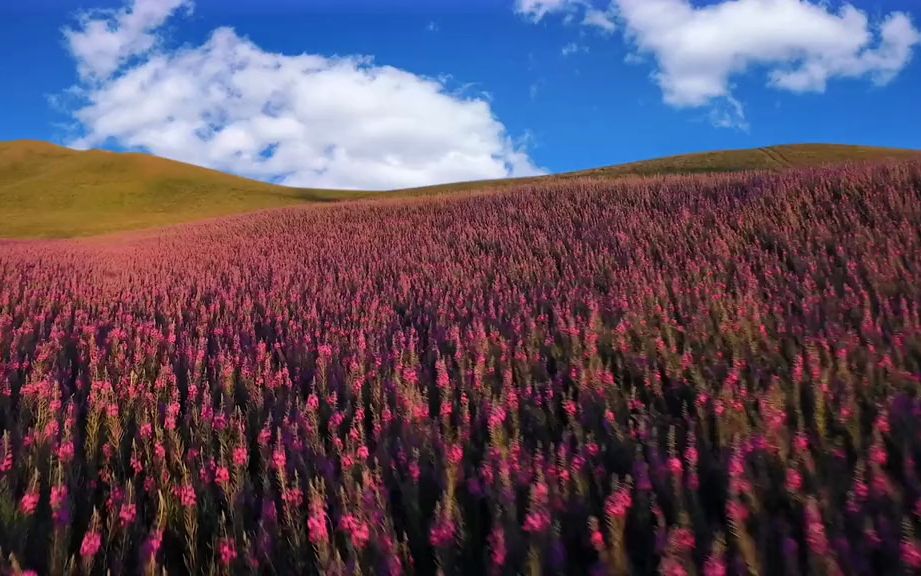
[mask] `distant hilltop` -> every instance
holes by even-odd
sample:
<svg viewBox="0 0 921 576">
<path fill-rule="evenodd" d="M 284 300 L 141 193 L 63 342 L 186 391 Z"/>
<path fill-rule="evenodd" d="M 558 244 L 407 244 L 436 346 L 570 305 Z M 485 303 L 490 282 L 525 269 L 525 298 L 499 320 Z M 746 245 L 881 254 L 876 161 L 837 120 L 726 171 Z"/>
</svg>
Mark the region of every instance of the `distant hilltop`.
<svg viewBox="0 0 921 576">
<path fill-rule="evenodd" d="M 527 179 L 466 182 L 387 192 L 370 192 L 292 188 L 248 179 L 184 163 L 145 154 L 112 152 L 98 150 L 78 151 L 41 141 L 0 142 L 0 238 L 70 237 L 163 226 L 203 219 L 314 202 L 330 202 L 365 198 L 467 191 L 479 188 L 534 182 L 544 178 L 603 177 L 785 169 L 848 162 L 921 157 L 921 152 L 911 150 L 843 145 L 805 144 L 691 154 Z"/>
</svg>

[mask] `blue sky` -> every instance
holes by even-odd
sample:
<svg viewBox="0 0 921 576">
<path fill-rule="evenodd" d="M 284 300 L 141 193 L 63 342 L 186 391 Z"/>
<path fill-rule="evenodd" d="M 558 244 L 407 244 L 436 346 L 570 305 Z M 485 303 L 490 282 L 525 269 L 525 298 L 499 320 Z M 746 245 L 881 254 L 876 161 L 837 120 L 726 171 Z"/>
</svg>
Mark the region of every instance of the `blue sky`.
<svg viewBox="0 0 921 576">
<path fill-rule="evenodd" d="M 921 108 L 912 101 L 921 93 L 921 59 L 917 58 L 921 7 L 913 0 L 815 3 L 804 0 L 741 0 L 737 2 L 677 0 L 443 0 L 139 0 L 34 0 L 0 5 L 0 78 L 0 140 L 41 139 L 75 146 L 143 150 L 264 179 L 299 185 L 382 188 L 450 180 L 572 170 L 685 152 L 799 142 L 834 142 L 921 148 Z M 106 39 L 90 34 L 93 19 L 120 33 L 121 53 L 99 52 Z M 787 19 L 758 13 L 767 4 Z M 257 88 L 275 84 L 288 86 L 271 94 Z M 226 90 L 237 99 L 204 98 Z M 247 71 L 242 84 L 226 70 Z M 254 124 L 252 115 L 264 113 L 266 122 Z M 303 53 L 317 60 L 294 60 Z"/>
</svg>

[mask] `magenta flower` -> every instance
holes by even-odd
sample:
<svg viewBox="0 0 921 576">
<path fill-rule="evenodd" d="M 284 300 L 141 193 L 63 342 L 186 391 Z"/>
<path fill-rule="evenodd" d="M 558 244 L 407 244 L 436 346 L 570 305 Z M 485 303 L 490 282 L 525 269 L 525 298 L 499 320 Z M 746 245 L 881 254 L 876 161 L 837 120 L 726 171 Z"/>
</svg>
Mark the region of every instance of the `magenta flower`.
<svg viewBox="0 0 921 576">
<path fill-rule="evenodd" d="M 226 467 L 222 466 L 217 466 L 214 472 L 214 479 L 215 483 L 222 487 L 226 487 L 230 480 L 230 472 Z"/>
<path fill-rule="evenodd" d="M 286 465 L 287 460 L 286 455 L 284 449 L 279 447 L 274 451 L 272 455 L 272 459 L 276 469 L 280 470 L 284 470 Z"/>
<path fill-rule="evenodd" d="M 308 529 L 310 541 L 316 544 L 326 544 L 329 540 L 329 536 L 327 528 L 327 520 L 325 514 L 312 514 L 308 519 Z"/>
<path fill-rule="evenodd" d="M 490 550 L 490 557 L 494 566 L 501 567 L 505 565 L 507 557 L 507 553 L 505 543 L 505 536 L 504 531 L 498 527 L 492 531 L 489 538 Z"/>
<path fill-rule="evenodd" d="M 0 493 L 11 495 L 21 530 L 53 522 L 51 535 L 80 546 L 82 570 L 127 567 L 203 572 L 412 573 L 429 568 L 431 551 L 451 571 L 457 545 L 488 574 L 527 573 L 532 562 L 551 571 L 594 564 L 596 572 L 685 574 L 724 576 L 733 571 L 770 571 L 760 550 L 767 541 L 784 547 L 777 571 L 802 569 L 834 571 L 838 559 L 854 567 L 875 566 L 898 544 L 901 569 L 921 573 L 917 533 L 921 405 L 917 356 L 921 323 L 921 160 L 791 171 L 779 167 L 795 159 L 776 156 L 776 171 L 696 176 L 569 177 L 467 193 L 324 203 L 109 237 L 0 243 Z M 34 557 L 32 533 L 5 543 L 0 570 Z M 649 542 L 648 558 L 638 558 L 635 542 Z M 39 498 L 49 491 L 50 520 Z"/>
<path fill-rule="evenodd" d="M 704 576 L 727 576 L 727 569 L 723 559 L 712 556 L 706 560 L 704 567 Z"/>
<path fill-rule="evenodd" d="M 74 450 L 74 446 L 72 442 L 68 440 L 60 445 L 57 452 L 58 457 L 62 463 L 67 464 L 73 459 L 75 451 Z"/>
<path fill-rule="evenodd" d="M 603 551 L 605 547 L 605 543 L 604 538 L 602 534 L 599 530 L 593 530 L 590 535 L 590 541 L 593 548 L 599 553 Z"/>
<path fill-rule="evenodd" d="M 431 527 L 429 540 L 432 546 L 436 548 L 444 548 L 449 546 L 455 542 L 455 527 L 452 521 L 446 520 L 445 521 L 437 522 Z"/>
<path fill-rule="evenodd" d="M 121 506 L 119 513 L 119 518 L 123 526 L 127 526 L 134 523 L 137 515 L 136 505 L 132 503 L 126 503 Z"/>
<path fill-rule="evenodd" d="M 193 508 L 196 504 L 196 495 L 192 485 L 182 485 L 174 487 L 174 492 L 179 499 L 182 506 L 188 508 Z"/>
<path fill-rule="evenodd" d="M 25 494 L 21 499 L 19 508 L 22 513 L 27 516 L 31 516 L 35 511 L 38 505 L 40 497 L 38 492 L 30 491 Z"/>
<path fill-rule="evenodd" d="M 242 468 L 247 464 L 249 456 L 246 447 L 241 446 L 234 449 L 233 454 L 233 463 L 235 467 Z"/>
<path fill-rule="evenodd" d="M 523 530 L 530 533 L 541 533 L 545 532 L 550 528 L 551 522 L 550 516 L 546 512 L 539 511 L 535 512 L 527 513 L 523 527 Z"/>
<path fill-rule="evenodd" d="M 154 530 L 149 535 L 142 548 L 142 557 L 145 562 L 157 561 L 155 560 L 160 551 L 162 544 L 163 532 L 160 530 Z"/>
<path fill-rule="evenodd" d="M 901 557 L 903 564 L 915 571 L 921 570 L 921 547 L 916 543 L 912 541 L 904 541 L 901 545 Z"/>
<path fill-rule="evenodd" d="M 814 501 L 810 501 L 806 509 L 806 536 L 810 549 L 818 556 L 824 556 L 828 551 L 828 543 L 823 523 L 816 505 Z"/>
<path fill-rule="evenodd" d="M 101 546 L 102 541 L 101 536 L 98 532 L 90 531 L 85 534 L 82 542 L 80 550 L 81 557 L 88 560 L 94 558 Z"/>
<path fill-rule="evenodd" d="M 668 466 L 669 470 L 673 475 L 680 476 L 683 471 L 683 467 L 682 463 L 680 459 L 676 457 L 673 457 L 668 459 Z"/>
<path fill-rule="evenodd" d="M 225 566 L 230 566 L 237 557 L 237 550 L 234 541 L 228 538 L 222 538 L 218 544 L 218 553 L 221 564 Z"/>
<path fill-rule="evenodd" d="M 59 486 L 54 486 L 51 488 L 50 501 L 52 510 L 57 510 L 63 506 L 67 499 L 68 494 L 68 490 L 67 486 L 61 485 Z"/>
<path fill-rule="evenodd" d="M 632 505 L 632 496 L 628 488 L 624 487 L 619 489 L 608 498 L 605 504 L 605 513 L 610 518 L 622 518 L 626 516 Z"/>
</svg>

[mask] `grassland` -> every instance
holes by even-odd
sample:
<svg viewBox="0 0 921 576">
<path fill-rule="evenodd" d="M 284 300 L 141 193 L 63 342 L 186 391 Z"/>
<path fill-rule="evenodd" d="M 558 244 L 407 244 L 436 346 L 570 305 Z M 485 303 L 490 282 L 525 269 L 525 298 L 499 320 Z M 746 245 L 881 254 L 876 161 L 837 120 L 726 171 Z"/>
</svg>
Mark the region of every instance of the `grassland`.
<svg viewBox="0 0 921 576">
<path fill-rule="evenodd" d="M 403 195 L 418 195 L 436 192 L 461 191 L 479 187 L 515 185 L 538 181 L 545 178 L 562 179 L 590 176 L 602 177 L 650 176 L 655 175 L 735 172 L 758 170 L 776 171 L 791 168 L 829 165 L 843 163 L 921 158 L 921 151 L 905 149 L 831 144 L 795 144 L 759 148 L 698 153 L 667 157 L 534 178 L 490 180 L 439 185 L 400 191 Z"/>
<path fill-rule="evenodd" d="M 817 144 L 796 144 L 751 149 L 711 152 L 683 155 L 571 173 L 564 176 L 608 176 L 703 173 L 712 172 L 732 172 L 750 170 L 780 170 L 791 168 L 827 165 L 838 163 L 872 161 L 884 159 L 903 159 L 921 157 L 921 152 L 913 150 L 845 145 Z"/>
<path fill-rule="evenodd" d="M 42 142 L 21 141 L 0 144 L 0 237 L 69 237 L 160 226 L 263 209 L 282 207 L 307 202 L 323 202 L 355 197 L 359 193 L 289 188 L 241 178 L 191 165 L 146 155 L 100 151 L 76 151 Z"/>
<path fill-rule="evenodd" d="M 330 202 L 367 197 L 375 193 L 291 188 L 246 179 L 182 163 L 142 154 L 95 151 L 76 151 L 44 142 L 19 141 L 0 144 L 0 238 L 50 238 L 86 236 L 119 231 L 156 227 L 190 221 L 312 202 Z M 817 144 L 788 146 L 684 155 L 545 177 L 558 179 L 582 176 L 621 176 L 779 169 L 832 163 L 918 156 L 920 152 L 895 149 Z M 470 190 L 475 188 L 526 184 L 539 179 L 518 179 L 461 183 L 395 191 L 376 195 L 382 197 L 409 196 Z"/>
</svg>

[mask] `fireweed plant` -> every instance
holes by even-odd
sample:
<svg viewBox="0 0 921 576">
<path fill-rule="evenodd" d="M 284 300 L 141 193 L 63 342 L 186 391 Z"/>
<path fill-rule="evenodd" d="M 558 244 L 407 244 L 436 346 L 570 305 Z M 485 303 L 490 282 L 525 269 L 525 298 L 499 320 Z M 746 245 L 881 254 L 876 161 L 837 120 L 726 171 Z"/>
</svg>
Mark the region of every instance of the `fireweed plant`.
<svg viewBox="0 0 921 576">
<path fill-rule="evenodd" d="M 895 163 L 787 172 L 613 180 L 575 179 L 472 194 L 289 209 L 129 235 L 70 241 L 0 243 L 0 545 L 3 572 L 54 574 L 540 574 L 895 574 L 921 571 L 921 163 Z"/>
</svg>

